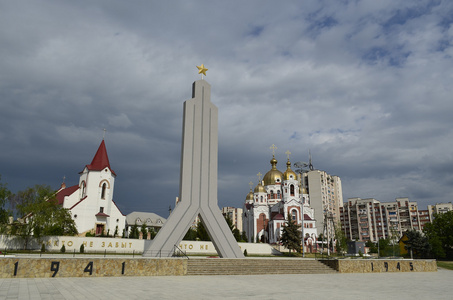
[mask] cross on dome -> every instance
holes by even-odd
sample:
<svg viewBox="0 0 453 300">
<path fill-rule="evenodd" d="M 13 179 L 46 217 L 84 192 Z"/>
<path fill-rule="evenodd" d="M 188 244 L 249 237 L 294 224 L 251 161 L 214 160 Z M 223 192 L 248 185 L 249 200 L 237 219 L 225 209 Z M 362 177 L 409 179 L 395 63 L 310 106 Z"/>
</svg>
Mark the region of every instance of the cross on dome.
<svg viewBox="0 0 453 300">
<path fill-rule="evenodd" d="M 260 171 L 257 175 L 258 177 L 260 183 L 261 181 L 261 177 L 262 175 Z"/>
<path fill-rule="evenodd" d="M 275 156 L 275 151 L 277 148 L 273 143 L 272 146 L 270 148 L 272 151 L 273 156 Z"/>
<path fill-rule="evenodd" d="M 285 153 L 287 156 L 288 161 L 289 161 L 290 155 L 291 153 L 288 149 Z"/>
</svg>

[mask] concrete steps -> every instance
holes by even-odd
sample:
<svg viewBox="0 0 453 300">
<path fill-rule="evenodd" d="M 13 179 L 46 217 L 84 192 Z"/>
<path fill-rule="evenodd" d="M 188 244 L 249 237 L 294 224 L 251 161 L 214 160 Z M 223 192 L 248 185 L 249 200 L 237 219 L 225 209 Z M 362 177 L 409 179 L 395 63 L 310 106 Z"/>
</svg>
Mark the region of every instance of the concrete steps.
<svg viewBox="0 0 453 300">
<path fill-rule="evenodd" d="M 336 273 L 337 271 L 316 260 L 294 259 L 222 259 L 218 258 L 198 259 L 191 258 L 188 260 L 187 271 L 187 275 L 253 275 L 276 274 L 317 274 Z"/>
</svg>

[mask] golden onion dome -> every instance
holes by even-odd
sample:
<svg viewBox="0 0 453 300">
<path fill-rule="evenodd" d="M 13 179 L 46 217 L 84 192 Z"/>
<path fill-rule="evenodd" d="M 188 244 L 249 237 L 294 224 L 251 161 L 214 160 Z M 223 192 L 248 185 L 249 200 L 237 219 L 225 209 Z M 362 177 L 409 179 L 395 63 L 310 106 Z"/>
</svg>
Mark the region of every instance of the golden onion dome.
<svg viewBox="0 0 453 300">
<path fill-rule="evenodd" d="M 265 188 L 260 184 L 262 183 L 257 183 L 259 184 L 255 187 L 254 192 L 255 193 L 266 193 L 266 192 Z M 253 200 L 253 195 L 252 198 Z"/>
<path fill-rule="evenodd" d="M 302 190 L 302 194 L 308 194 L 308 192 L 306 188 L 307 187 L 304 187 L 300 190 Z"/>
<path fill-rule="evenodd" d="M 245 200 L 248 201 L 246 200 L 251 200 L 252 202 L 253 198 L 253 193 L 251 190 L 247 195 Z"/>
<path fill-rule="evenodd" d="M 290 177 L 291 175 L 293 176 L 292 179 L 295 180 L 297 178 L 295 172 L 291 170 L 291 164 L 289 160 L 288 160 L 286 164 L 287 165 L 287 169 L 283 174 L 283 180 L 289 180 L 292 178 Z"/>
<path fill-rule="evenodd" d="M 272 166 L 271 170 L 266 173 L 263 179 L 264 183 L 265 186 L 270 185 L 274 185 L 277 183 L 281 184 L 283 176 L 282 172 L 276 169 L 277 161 L 273 155 L 273 157 L 270 162 Z"/>
</svg>

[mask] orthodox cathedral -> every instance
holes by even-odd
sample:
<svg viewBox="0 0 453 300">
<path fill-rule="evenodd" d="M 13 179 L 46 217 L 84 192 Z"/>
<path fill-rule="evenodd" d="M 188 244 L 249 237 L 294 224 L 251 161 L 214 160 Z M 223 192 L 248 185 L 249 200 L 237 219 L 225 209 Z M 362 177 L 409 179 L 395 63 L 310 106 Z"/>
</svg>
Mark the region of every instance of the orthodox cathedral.
<svg viewBox="0 0 453 300">
<path fill-rule="evenodd" d="M 264 176 L 261 181 L 261 174 L 258 172 L 259 180 L 258 184 L 252 192 L 252 185 L 250 191 L 245 200 L 243 214 L 243 229 L 247 235 L 248 241 L 252 243 L 257 242 L 274 243 L 279 244 L 283 228 L 285 226 L 288 216 L 299 225 L 303 227 L 304 238 L 306 247 L 311 250 L 316 241 L 317 235 L 316 223 L 314 217 L 314 209 L 310 207 L 310 199 L 306 188 L 302 186 L 303 182 L 297 174 L 292 170 L 288 152 L 288 159 L 286 165 L 286 171 L 283 173 L 277 169 L 277 160 L 274 155 L 270 161 L 271 168 Z"/>
<path fill-rule="evenodd" d="M 96 236 L 105 234 L 121 236 L 125 227 L 125 217 L 113 201 L 114 184 L 116 176 L 115 172 L 111 169 L 104 140 L 103 139 L 91 163 L 85 166 L 80 175 L 79 180 L 79 184 L 67 188 L 65 182 L 57 192 L 57 199 L 59 204 L 70 211 L 77 227 L 80 236 L 88 232 L 94 233 Z"/>
</svg>

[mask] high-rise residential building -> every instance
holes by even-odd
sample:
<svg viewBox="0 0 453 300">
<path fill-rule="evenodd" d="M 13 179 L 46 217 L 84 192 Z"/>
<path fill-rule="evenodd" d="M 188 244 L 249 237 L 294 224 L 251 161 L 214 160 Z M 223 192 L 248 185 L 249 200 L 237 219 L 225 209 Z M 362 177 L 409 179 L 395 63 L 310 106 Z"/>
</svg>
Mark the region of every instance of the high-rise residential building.
<svg viewBox="0 0 453 300">
<path fill-rule="evenodd" d="M 242 218 L 243 210 L 242 208 L 228 207 L 223 207 L 222 209 L 222 213 L 224 216 L 228 216 L 228 217 L 232 222 L 233 226 L 241 232 L 243 231 Z"/>
<path fill-rule="evenodd" d="M 438 214 L 446 213 L 447 212 L 453 210 L 453 205 L 450 201 L 449 203 L 437 203 L 434 205 L 428 205 L 428 210 L 430 218 L 433 219 L 433 214 L 437 213 Z"/>
<path fill-rule="evenodd" d="M 335 175 L 331 175 L 324 171 L 320 170 L 316 170 L 311 168 L 311 170 L 303 174 L 305 179 L 305 184 L 310 201 L 310 203 L 315 212 L 314 216 L 317 223 L 317 227 L 318 235 L 322 233 L 327 229 L 329 231 L 329 235 L 333 237 L 335 232 L 334 227 L 340 224 L 340 208 L 343 203 L 341 178 Z"/>
<path fill-rule="evenodd" d="M 422 231 L 425 224 L 431 221 L 428 210 L 418 210 L 417 202 L 411 201 L 407 198 L 396 198 L 395 202 L 381 202 L 375 199 L 349 198 L 347 202 L 340 209 L 340 217 L 342 229 L 348 239 L 359 241 L 370 241 L 375 242 L 379 239 L 391 238 L 392 236 L 401 237 L 403 232 L 410 230 Z"/>
</svg>

